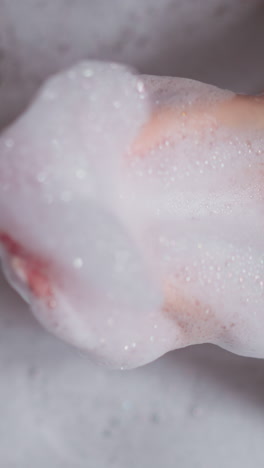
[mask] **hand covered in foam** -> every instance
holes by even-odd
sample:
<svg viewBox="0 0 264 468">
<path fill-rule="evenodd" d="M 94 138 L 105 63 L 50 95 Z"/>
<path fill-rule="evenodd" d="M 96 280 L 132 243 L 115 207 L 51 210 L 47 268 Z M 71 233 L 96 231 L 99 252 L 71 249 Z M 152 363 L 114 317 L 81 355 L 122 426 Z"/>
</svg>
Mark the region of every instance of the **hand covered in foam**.
<svg viewBox="0 0 264 468">
<path fill-rule="evenodd" d="M 29 303 L 34 314 L 43 325 L 58 336 L 88 352 L 101 362 L 113 367 L 130 368 L 149 362 L 170 350 L 196 343 L 211 342 L 240 354 L 264 358 L 264 255 L 263 220 L 264 104 L 262 98 L 244 97 L 190 80 L 141 76 L 121 65 L 86 62 L 49 80 L 27 112 L 3 134 L 0 143 L 0 229 L 1 255 L 4 272 L 12 285 Z"/>
</svg>

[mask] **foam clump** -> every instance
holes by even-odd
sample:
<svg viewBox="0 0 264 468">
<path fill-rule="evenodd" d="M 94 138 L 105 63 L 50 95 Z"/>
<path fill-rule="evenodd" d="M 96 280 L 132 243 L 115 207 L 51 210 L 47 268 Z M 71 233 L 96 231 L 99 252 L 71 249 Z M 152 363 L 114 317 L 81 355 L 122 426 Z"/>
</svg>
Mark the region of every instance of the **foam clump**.
<svg viewBox="0 0 264 468">
<path fill-rule="evenodd" d="M 58 336 L 86 351 L 97 360 L 111 367 L 131 368 L 151 361 L 169 350 L 195 343 L 212 342 L 241 354 L 264 356 L 263 288 L 264 280 L 264 262 L 260 212 L 263 199 L 262 178 L 258 168 L 264 153 L 263 131 L 253 126 L 246 113 L 248 103 L 229 92 L 189 80 L 142 76 L 125 66 L 91 61 L 85 62 L 50 79 L 41 89 L 30 107 L 2 136 L 0 143 L 0 237 L 3 268 L 10 283 L 29 303 L 34 314 L 43 325 Z"/>
</svg>

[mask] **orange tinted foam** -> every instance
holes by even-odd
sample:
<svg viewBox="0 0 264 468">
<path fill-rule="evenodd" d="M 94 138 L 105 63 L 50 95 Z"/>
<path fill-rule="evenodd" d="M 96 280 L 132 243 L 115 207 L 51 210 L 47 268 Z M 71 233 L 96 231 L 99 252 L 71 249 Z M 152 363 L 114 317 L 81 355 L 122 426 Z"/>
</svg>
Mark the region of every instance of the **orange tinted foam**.
<svg viewBox="0 0 264 468">
<path fill-rule="evenodd" d="M 186 135 L 195 131 L 199 131 L 214 126 L 224 126 L 235 129 L 251 128 L 257 130 L 264 129 L 264 96 L 248 96 L 238 95 L 233 98 L 217 104 L 209 106 L 196 106 L 183 110 L 176 107 L 161 107 L 156 109 L 151 116 L 150 120 L 143 126 L 137 137 L 131 146 L 130 153 L 144 156 L 159 145 L 164 143 L 164 139 L 177 138 L 177 134 Z"/>
</svg>

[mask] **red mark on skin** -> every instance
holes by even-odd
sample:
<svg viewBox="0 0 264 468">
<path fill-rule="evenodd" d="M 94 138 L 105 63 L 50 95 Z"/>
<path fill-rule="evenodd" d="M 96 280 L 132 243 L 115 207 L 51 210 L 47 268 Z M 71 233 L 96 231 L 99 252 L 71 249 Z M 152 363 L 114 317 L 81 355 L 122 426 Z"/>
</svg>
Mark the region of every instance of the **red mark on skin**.
<svg viewBox="0 0 264 468">
<path fill-rule="evenodd" d="M 0 232 L 0 241 L 11 258 L 11 266 L 14 272 L 21 281 L 24 282 L 33 295 L 38 299 L 42 299 L 50 309 L 55 306 L 55 299 L 51 283 L 48 274 L 48 266 L 47 262 L 43 261 L 29 253 L 26 249 L 13 239 L 7 233 Z"/>
</svg>

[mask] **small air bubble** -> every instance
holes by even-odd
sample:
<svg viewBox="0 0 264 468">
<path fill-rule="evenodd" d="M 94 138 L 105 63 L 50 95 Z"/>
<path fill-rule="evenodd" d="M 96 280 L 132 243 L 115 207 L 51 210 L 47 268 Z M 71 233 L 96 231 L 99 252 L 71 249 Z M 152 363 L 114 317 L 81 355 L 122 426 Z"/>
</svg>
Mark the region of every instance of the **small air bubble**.
<svg viewBox="0 0 264 468">
<path fill-rule="evenodd" d="M 73 262 L 74 267 L 77 269 L 78 269 L 82 268 L 83 264 L 83 260 L 80 257 L 76 257 Z"/>
<path fill-rule="evenodd" d="M 85 179 L 86 175 L 86 171 L 83 169 L 77 169 L 76 172 L 76 177 L 79 179 Z"/>
<path fill-rule="evenodd" d="M 90 68 L 85 68 L 87 69 L 83 70 L 82 75 L 86 78 L 90 78 L 94 75 L 94 71 Z"/>
<path fill-rule="evenodd" d="M 46 89 L 43 94 L 43 98 L 48 101 L 52 101 L 56 99 L 56 94 L 50 89 Z"/>
<path fill-rule="evenodd" d="M 53 202 L 53 196 L 51 194 L 47 194 L 45 198 L 45 199 L 48 204 L 52 204 Z"/>
<path fill-rule="evenodd" d="M 71 80 L 75 80 L 76 76 L 76 72 L 74 70 L 70 70 L 67 75 L 69 76 L 67 77 Z"/>
<path fill-rule="evenodd" d="M 126 410 L 130 410 L 132 406 L 131 402 L 128 400 L 124 400 L 122 403 L 122 409 L 128 411 Z M 125 368 L 121 368 L 122 371 Z"/>
<path fill-rule="evenodd" d="M 40 172 L 37 176 L 37 181 L 41 183 L 43 183 L 46 179 L 46 173 L 42 172 Z"/>
<path fill-rule="evenodd" d="M 48 303 L 48 304 L 51 309 L 55 309 L 57 305 L 57 303 L 55 299 L 50 299 Z"/>
<path fill-rule="evenodd" d="M 71 192 L 67 191 L 65 191 L 61 193 L 60 199 L 65 202 L 69 202 L 72 198 Z"/>
<path fill-rule="evenodd" d="M 10 149 L 10 148 L 14 147 L 14 140 L 9 138 L 4 141 L 6 142 L 4 142 L 6 147 Z"/>
<path fill-rule="evenodd" d="M 116 109 L 118 109 L 122 106 L 121 105 L 119 101 L 115 101 L 114 100 L 113 105 Z"/>
<path fill-rule="evenodd" d="M 202 417 L 204 413 L 202 408 L 198 406 L 193 406 L 190 411 L 191 416 L 195 418 L 200 418 Z"/>
<path fill-rule="evenodd" d="M 125 345 L 124 348 L 125 351 L 128 351 L 129 347 L 128 345 Z"/>
<path fill-rule="evenodd" d="M 54 137 L 51 141 L 52 145 L 56 147 L 60 146 L 59 145 L 59 141 L 55 138 Z"/>
<path fill-rule="evenodd" d="M 145 89 L 144 87 L 144 83 L 142 81 L 138 81 L 136 87 L 137 87 L 137 91 L 140 93 L 143 93 Z"/>
</svg>

